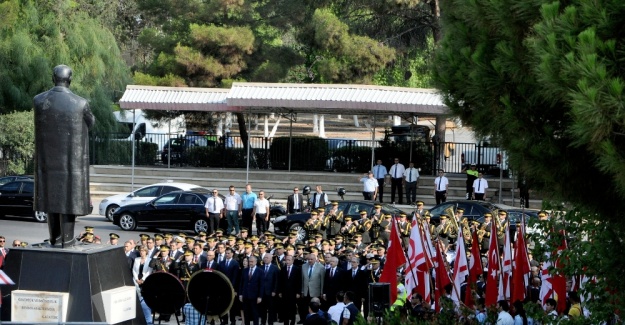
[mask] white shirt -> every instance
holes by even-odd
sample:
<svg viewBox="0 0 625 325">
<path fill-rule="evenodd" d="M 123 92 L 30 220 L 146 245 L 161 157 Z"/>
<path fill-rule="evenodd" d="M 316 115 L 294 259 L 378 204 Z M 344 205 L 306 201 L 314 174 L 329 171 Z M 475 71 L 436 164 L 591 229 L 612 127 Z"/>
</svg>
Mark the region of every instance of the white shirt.
<svg viewBox="0 0 625 325">
<path fill-rule="evenodd" d="M 436 178 L 434 182 L 436 191 L 446 191 L 448 186 L 449 181 L 448 180 L 445 176 L 440 176 Z"/>
<path fill-rule="evenodd" d="M 239 206 L 242 201 L 241 196 L 237 193 L 235 191 L 235 193 L 231 195 L 231 194 L 226 195 L 224 200 L 225 202 L 226 210 L 233 211 L 238 211 Z"/>
<path fill-rule="evenodd" d="M 257 214 L 264 214 L 268 213 L 269 205 L 269 204 L 268 200 L 264 198 L 260 198 L 260 199 L 255 200 L 254 205 L 256 215 Z"/>
<path fill-rule="evenodd" d="M 415 168 L 414 167 L 406 169 L 403 175 L 405 178 L 406 182 L 416 182 L 420 176 L 418 170 Z"/>
<path fill-rule="evenodd" d="M 498 317 L 496 324 L 497 325 L 514 325 L 514 320 L 511 315 L 507 312 L 502 310 L 503 311 L 499 312 Z"/>
<path fill-rule="evenodd" d="M 312 207 L 320 207 L 319 204 L 320 200 L 322 196 L 324 197 L 324 201 L 326 204 L 329 203 L 328 197 L 326 193 L 321 193 L 315 192 L 310 199 L 310 203 L 314 206 Z"/>
<path fill-rule="evenodd" d="M 478 178 L 474 180 L 473 185 L 474 193 L 482 194 L 485 193 L 485 192 L 488 187 L 488 183 L 486 179 L 480 178 Z"/>
<path fill-rule="evenodd" d="M 328 314 L 332 317 L 330 318 L 338 324 L 341 324 L 341 316 L 346 305 L 342 302 L 336 302 L 338 303 L 332 306 L 328 309 Z"/>
<path fill-rule="evenodd" d="M 404 174 L 405 170 L 405 167 L 400 163 L 395 163 L 390 169 L 389 175 L 390 174 L 392 178 L 402 178 Z"/>
<path fill-rule="evenodd" d="M 383 179 L 387 173 L 387 170 L 385 166 L 383 165 L 375 165 L 373 168 L 374 178 L 379 179 Z"/>
<path fill-rule="evenodd" d="M 205 208 L 207 208 L 209 213 L 221 213 L 221 210 L 224 209 L 224 205 L 223 200 L 218 197 L 216 197 L 212 196 L 207 199 L 205 206 Z"/>
<path fill-rule="evenodd" d="M 373 179 L 368 177 L 364 177 L 360 179 L 361 180 L 359 181 L 364 183 L 364 187 L 363 191 L 366 192 L 375 192 L 377 187 L 379 187 L 379 185 L 376 179 Z"/>
</svg>

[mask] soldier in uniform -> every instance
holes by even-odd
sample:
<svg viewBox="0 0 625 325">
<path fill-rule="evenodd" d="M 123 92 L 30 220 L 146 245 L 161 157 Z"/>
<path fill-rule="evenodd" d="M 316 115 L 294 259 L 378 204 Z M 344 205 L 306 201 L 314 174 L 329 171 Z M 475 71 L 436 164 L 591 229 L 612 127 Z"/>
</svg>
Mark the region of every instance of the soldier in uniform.
<svg viewBox="0 0 625 325">
<path fill-rule="evenodd" d="M 478 229 L 477 236 L 478 234 L 478 240 L 481 246 L 480 253 L 485 254 L 488 252 L 490 243 L 491 234 L 491 230 L 492 214 L 490 213 L 484 213 L 484 221 Z"/>
<path fill-rule="evenodd" d="M 427 210 L 424 209 L 424 202 L 422 201 L 417 201 L 416 204 L 416 208 L 415 212 L 421 216 L 422 218 Z"/>
<path fill-rule="evenodd" d="M 109 236 L 109 244 L 112 245 L 118 245 L 119 235 L 115 233 L 110 233 Z"/>
<path fill-rule="evenodd" d="M 343 241 L 343 236 L 339 234 L 334 239 L 335 243 L 334 244 L 334 251 L 338 253 L 345 249 L 345 247 Z"/>
<path fill-rule="evenodd" d="M 381 275 L 380 261 L 378 257 L 373 257 L 369 262 L 371 269 L 365 272 L 366 275 L 365 280 L 368 289 L 369 284 L 378 283 Z M 363 314 L 366 320 L 369 313 L 369 295 L 366 293 L 364 299 Z M 369 290 L 365 291 L 366 292 Z"/>
<path fill-rule="evenodd" d="M 452 222 L 448 220 L 449 217 L 445 214 L 440 214 L 440 222 L 439 226 L 435 229 L 436 237 L 444 244 L 445 248 L 448 247 L 453 238 L 454 242 L 457 235 L 452 229 L 455 228 L 452 224 Z"/>
<path fill-rule="evenodd" d="M 371 233 L 370 234 L 372 227 L 372 221 L 368 218 L 367 211 L 363 210 L 361 211 L 360 212 L 361 218 L 358 223 L 358 227 L 357 231 L 361 234 L 362 234 L 362 242 L 367 245 L 371 243 L 372 242 Z"/>
<path fill-rule="evenodd" d="M 385 214 L 387 215 L 383 215 L 383 219 L 379 226 L 379 231 L 378 240 L 382 240 L 385 246 L 388 245 L 389 239 L 390 241 L 390 237 L 392 222 L 392 215 L 390 214 Z"/>
<path fill-rule="evenodd" d="M 178 263 L 174 263 L 175 267 L 175 271 L 177 276 L 182 282 L 184 287 L 186 288 L 189 281 L 191 277 L 191 275 L 201 269 L 197 263 L 193 263 L 193 259 L 194 255 L 191 250 L 186 250 L 183 255 L 184 257 L 182 261 Z"/>
<path fill-rule="evenodd" d="M 402 246 L 406 249 L 409 245 L 410 236 L 411 228 L 411 223 L 407 222 L 406 218 L 406 214 L 402 213 L 400 215 L 400 220 L 398 223 L 398 229 L 400 233 L 400 237 L 402 242 Z"/>
<path fill-rule="evenodd" d="M 169 246 L 163 245 L 160 248 L 160 257 L 151 259 L 149 266 L 156 272 L 167 272 L 172 273 L 174 261 L 170 256 L 170 250 Z"/>
<path fill-rule="evenodd" d="M 371 216 L 372 221 L 376 221 L 376 219 L 379 223 L 383 218 L 383 214 L 381 210 L 381 207 L 383 207 L 379 204 L 375 204 L 374 207 L 374 209 Z"/>
<path fill-rule="evenodd" d="M 332 204 L 332 208 L 327 212 L 326 216 L 328 220 L 327 229 L 327 238 L 332 239 L 340 233 L 341 226 L 343 222 L 343 211 L 338 209 L 338 202 L 333 200 Z"/>
<path fill-rule="evenodd" d="M 363 237 L 361 233 L 356 233 L 354 236 L 355 243 L 354 244 L 354 250 L 358 252 L 364 252 L 367 246 L 368 245 L 363 242 Z"/>
<path fill-rule="evenodd" d="M 319 230 L 321 225 L 321 221 L 318 218 L 318 212 L 316 211 L 312 211 L 311 214 L 311 218 L 305 223 L 304 228 L 306 232 L 308 238 L 314 238 L 314 236 Z"/>
<path fill-rule="evenodd" d="M 429 231 L 430 231 L 430 235 L 432 239 L 434 238 L 435 234 L 436 226 L 433 224 L 431 224 L 431 216 L 428 210 L 425 210 L 423 217 L 425 221 Z"/>
<path fill-rule="evenodd" d="M 352 219 L 350 216 L 346 216 L 345 218 L 344 216 L 345 224 L 341 229 L 341 233 L 344 237 L 345 238 L 350 238 L 356 233 L 357 227 L 352 221 Z"/>
<path fill-rule="evenodd" d="M 497 226 L 497 239 L 500 250 L 500 252 L 503 251 L 503 248 L 505 240 L 505 233 L 509 220 L 507 216 L 507 212 L 503 210 L 498 211 Z"/>
</svg>

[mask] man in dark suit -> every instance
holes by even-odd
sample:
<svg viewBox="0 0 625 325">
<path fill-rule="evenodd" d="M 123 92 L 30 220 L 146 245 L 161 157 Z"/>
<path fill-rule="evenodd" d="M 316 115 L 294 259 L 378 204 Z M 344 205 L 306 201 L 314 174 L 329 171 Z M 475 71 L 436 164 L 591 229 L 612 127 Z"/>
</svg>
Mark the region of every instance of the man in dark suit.
<svg viewBox="0 0 625 325">
<path fill-rule="evenodd" d="M 327 325 L 327 320 L 320 315 L 319 313 L 320 307 L 320 303 L 315 301 L 311 301 L 309 304 L 308 309 L 308 314 L 303 322 L 304 325 Z"/>
<path fill-rule="evenodd" d="M 329 307 L 336 303 L 335 299 L 336 293 L 343 290 L 344 279 L 343 278 L 343 270 L 338 267 L 338 257 L 331 257 L 329 260 L 330 267 L 326 271 L 323 292 L 323 299 L 322 310 L 327 311 Z"/>
<path fill-rule="evenodd" d="M 287 201 L 287 209 L 288 213 L 302 212 L 304 203 L 303 195 L 299 193 L 299 191 L 298 187 L 295 187 L 293 191 L 294 192 L 293 194 L 288 196 Z"/>
<path fill-rule="evenodd" d="M 364 271 L 360 270 L 359 259 L 357 256 L 352 256 L 349 262 L 351 264 L 351 268 L 344 273 L 344 287 L 345 291 L 349 291 L 354 293 L 355 297 L 353 303 L 359 311 L 361 308 L 365 297 L 367 293 L 368 285 L 364 278 L 366 273 L 370 271 Z"/>
<path fill-rule="evenodd" d="M 210 251 L 206 252 L 206 259 L 207 259 L 205 263 L 204 268 L 209 269 L 218 269 L 218 264 L 216 260 L 215 259 L 215 255 L 216 255 L 214 251 Z"/>
<path fill-rule="evenodd" d="M 262 304 L 262 296 L 264 291 L 263 270 L 257 266 L 257 259 L 254 255 L 248 258 L 249 263 L 249 267 L 243 270 L 239 291 L 239 299 L 243 304 L 245 319 L 245 325 L 249 325 L 251 321 L 255 325 L 259 325 L 259 311 L 258 307 L 261 302 Z"/>
<path fill-rule="evenodd" d="M 202 248 L 202 245 L 196 242 L 193 246 L 193 254 L 194 252 L 193 261 L 196 265 L 197 264 L 200 269 L 204 269 L 206 266 L 207 258 L 205 253 Z"/>
<path fill-rule="evenodd" d="M 281 269 L 279 277 L 279 295 L 282 300 L 281 307 L 282 307 L 281 314 L 281 319 L 284 321 L 285 325 L 295 325 L 295 319 L 297 309 L 296 304 L 301 295 L 301 268 L 295 265 L 294 264 L 294 258 L 291 254 L 284 257 L 285 267 Z"/>
<path fill-rule="evenodd" d="M 271 263 L 273 259 L 273 255 L 267 252 L 263 258 L 263 268 L 264 270 L 263 275 L 264 289 L 262 298 L 262 302 L 260 305 L 260 317 L 262 325 L 268 324 L 271 325 L 276 321 L 275 301 L 278 290 L 278 275 L 279 271 L 276 265 Z"/>
<path fill-rule="evenodd" d="M 227 248 L 225 252 L 225 260 L 219 264 L 218 269 L 220 271 L 228 278 L 231 283 L 234 290 L 235 290 L 234 294 L 237 295 L 237 290 L 239 290 L 239 276 L 240 268 L 239 264 L 235 258 L 234 260 L 234 252 L 231 248 Z M 227 325 L 229 319 L 231 324 L 236 324 L 236 317 L 240 310 L 240 305 L 236 300 L 229 312 L 229 315 L 224 315 L 221 320 L 223 325 Z"/>
</svg>

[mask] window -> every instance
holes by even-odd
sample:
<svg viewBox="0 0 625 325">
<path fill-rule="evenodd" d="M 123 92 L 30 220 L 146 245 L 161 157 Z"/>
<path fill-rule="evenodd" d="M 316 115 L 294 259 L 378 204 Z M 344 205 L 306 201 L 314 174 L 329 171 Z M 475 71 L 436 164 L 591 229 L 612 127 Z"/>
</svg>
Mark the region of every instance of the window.
<svg viewBox="0 0 625 325">
<path fill-rule="evenodd" d="M 179 203 L 182 204 L 188 205 L 195 204 L 203 204 L 201 200 L 195 194 L 191 194 L 185 193 L 187 194 L 182 194 L 182 196 Z"/>
<path fill-rule="evenodd" d="M 179 194 L 177 193 L 171 193 L 173 194 L 169 194 L 162 196 L 154 201 L 154 205 L 168 205 L 175 204 L 178 202 L 178 198 Z"/>
<path fill-rule="evenodd" d="M 22 193 L 23 194 L 33 194 L 34 192 L 34 182 L 25 182 L 24 184 L 23 182 Z"/>
<path fill-rule="evenodd" d="M 134 192 L 134 196 L 139 197 L 157 197 L 159 192 L 161 188 L 160 186 L 152 186 L 138 190 Z"/>
<path fill-rule="evenodd" d="M 11 194 L 18 194 L 21 186 L 22 182 L 13 182 L 5 184 L 1 187 L 0 188 L 0 193 L 4 194 L 2 195 Z"/>
<path fill-rule="evenodd" d="M 361 208 L 361 206 L 357 204 L 352 204 L 349 209 L 348 213 L 346 214 L 350 216 L 359 215 Z"/>
</svg>

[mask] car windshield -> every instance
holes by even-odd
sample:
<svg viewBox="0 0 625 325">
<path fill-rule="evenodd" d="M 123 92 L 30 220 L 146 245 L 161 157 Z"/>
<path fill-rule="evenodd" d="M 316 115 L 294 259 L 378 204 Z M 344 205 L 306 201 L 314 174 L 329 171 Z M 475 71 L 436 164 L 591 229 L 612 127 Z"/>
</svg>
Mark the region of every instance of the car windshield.
<svg viewBox="0 0 625 325">
<path fill-rule="evenodd" d="M 154 201 L 154 205 L 160 205 L 173 204 L 177 203 L 177 201 L 178 193 L 170 193 L 172 194 L 167 194 L 160 197 L 155 200 Z"/>
<path fill-rule="evenodd" d="M 391 213 L 391 214 L 395 215 L 403 213 L 403 211 L 399 209 L 394 206 L 387 204 L 383 204 L 382 206 L 383 210 L 384 210 Z"/>
</svg>

